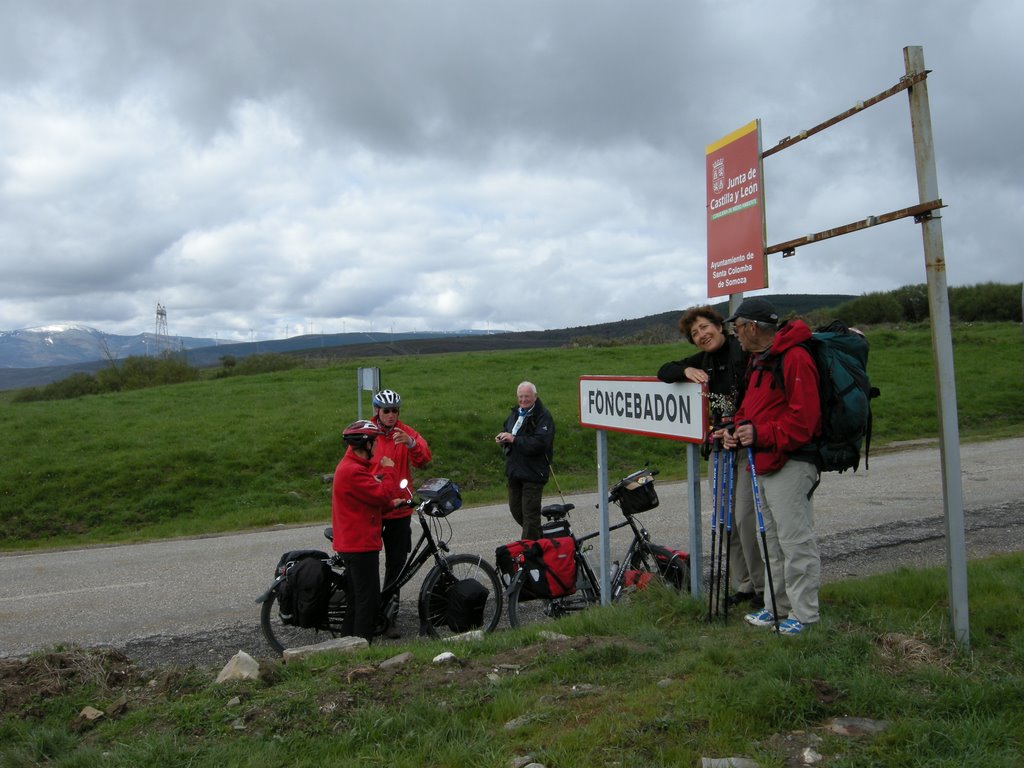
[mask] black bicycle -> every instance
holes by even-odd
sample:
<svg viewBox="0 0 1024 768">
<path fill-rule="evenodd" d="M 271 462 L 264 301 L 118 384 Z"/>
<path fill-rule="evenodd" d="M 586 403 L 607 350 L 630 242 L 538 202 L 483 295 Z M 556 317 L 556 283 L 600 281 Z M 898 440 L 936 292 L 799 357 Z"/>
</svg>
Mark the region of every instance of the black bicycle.
<svg viewBox="0 0 1024 768">
<path fill-rule="evenodd" d="M 575 567 L 575 584 L 567 584 L 546 575 L 544 566 L 536 564 L 525 551 L 509 557 L 499 548 L 498 565 L 507 588 L 508 618 L 512 627 L 560 617 L 601 602 L 601 582 L 586 556 L 592 546 L 587 543 L 600 535 L 600 530 L 576 537 L 569 521 L 569 512 L 576 507 L 570 503 L 547 505 L 541 510 L 546 521 L 542 529 L 544 537 L 562 541 L 569 540 Z M 630 527 L 632 538 L 621 560 L 616 562 L 610 581 L 610 601 L 615 602 L 630 592 L 644 588 L 653 581 L 662 582 L 677 590 L 688 591 L 690 587 L 689 554 L 652 542 L 648 531 L 635 516 L 659 504 L 654 484 L 655 470 L 643 468 L 620 480 L 610 491 L 608 501 L 618 505 L 625 520 L 609 527 L 609 531 Z M 548 592 L 552 583 L 565 594 L 549 597 L 539 593 Z M 531 543 L 526 549 L 536 552 L 537 548 Z"/>
<path fill-rule="evenodd" d="M 453 531 L 447 517 L 462 505 L 457 486 L 442 477 L 425 482 L 415 493 L 421 498 L 418 506 L 410 499 L 421 527 L 421 536 L 411 551 L 401 572 L 381 589 L 381 606 L 376 633 L 383 634 L 394 624 L 399 608 L 398 592 L 433 558 L 434 563 L 422 581 L 417 602 L 421 635 L 443 638 L 475 629 L 491 632 L 502 618 L 503 588 L 495 568 L 480 556 L 468 554 L 450 554 L 448 544 Z M 285 649 L 314 644 L 342 635 L 342 624 L 349 604 L 345 566 L 338 556 L 311 550 L 303 550 L 296 553 L 286 553 L 279 564 L 274 583 L 257 600 L 261 605 L 261 628 L 269 644 L 281 654 Z M 279 611 L 278 595 L 288 572 L 288 554 L 321 557 L 331 570 L 326 616 L 315 627 L 298 627 Z M 327 539 L 332 540 L 332 531 L 329 526 L 323 533 Z"/>
</svg>

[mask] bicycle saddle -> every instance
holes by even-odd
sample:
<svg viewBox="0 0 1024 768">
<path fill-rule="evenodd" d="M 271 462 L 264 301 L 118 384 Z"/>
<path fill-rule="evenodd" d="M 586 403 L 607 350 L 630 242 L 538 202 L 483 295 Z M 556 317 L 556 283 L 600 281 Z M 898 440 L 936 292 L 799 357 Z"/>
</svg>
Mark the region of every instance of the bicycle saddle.
<svg viewBox="0 0 1024 768">
<path fill-rule="evenodd" d="M 571 510 L 575 508 L 575 505 L 571 503 L 566 503 L 562 504 L 553 504 L 544 506 L 541 511 L 542 515 L 549 520 L 559 520 L 564 518 Z"/>
</svg>

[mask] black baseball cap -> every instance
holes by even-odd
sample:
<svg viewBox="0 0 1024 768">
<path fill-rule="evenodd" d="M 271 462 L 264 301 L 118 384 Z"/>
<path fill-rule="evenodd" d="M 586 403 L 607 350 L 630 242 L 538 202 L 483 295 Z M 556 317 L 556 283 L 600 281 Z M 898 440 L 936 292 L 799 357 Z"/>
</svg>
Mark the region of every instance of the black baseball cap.
<svg viewBox="0 0 1024 768">
<path fill-rule="evenodd" d="M 778 325 L 779 320 L 779 314 L 773 305 L 765 299 L 760 297 L 752 297 L 743 300 L 735 312 L 727 318 L 725 322 L 733 322 L 738 318 Z"/>
</svg>

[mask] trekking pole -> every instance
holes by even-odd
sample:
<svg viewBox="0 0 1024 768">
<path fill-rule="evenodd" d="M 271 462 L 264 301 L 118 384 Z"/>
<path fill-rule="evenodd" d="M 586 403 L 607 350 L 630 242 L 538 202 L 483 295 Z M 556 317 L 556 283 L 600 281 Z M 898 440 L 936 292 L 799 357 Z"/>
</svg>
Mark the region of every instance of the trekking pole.
<svg viewBox="0 0 1024 768">
<path fill-rule="evenodd" d="M 711 465 L 712 479 L 712 504 L 710 562 L 708 593 L 708 621 L 711 622 L 715 587 L 714 575 L 715 571 L 715 548 L 718 506 L 718 495 L 719 487 L 718 472 L 721 452 L 718 439 L 712 443 Z"/>
<path fill-rule="evenodd" d="M 718 537 L 717 570 L 715 597 L 715 616 L 720 614 L 722 606 L 721 596 L 722 590 L 722 579 L 723 549 L 726 537 L 725 532 L 728 498 L 727 500 L 728 477 L 728 463 L 727 459 L 728 451 L 722 451 L 720 460 L 721 466 L 719 470 L 719 483 L 720 487 L 718 493 L 719 504 L 718 521 Z"/>
<path fill-rule="evenodd" d="M 776 599 L 767 544 L 756 470 L 754 462 L 754 453 L 751 446 L 747 446 L 747 453 L 750 470 L 756 517 L 762 543 L 767 584 L 771 602 L 775 631 L 778 632 L 778 619 Z"/>
<path fill-rule="evenodd" d="M 728 622 L 729 600 L 728 593 L 730 588 L 731 538 L 734 519 L 735 497 L 735 450 L 729 450 L 727 456 L 728 469 L 727 478 L 728 483 L 726 532 L 725 561 L 725 572 L 724 579 L 726 596 L 723 613 L 724 621 Z"/>
</svg>

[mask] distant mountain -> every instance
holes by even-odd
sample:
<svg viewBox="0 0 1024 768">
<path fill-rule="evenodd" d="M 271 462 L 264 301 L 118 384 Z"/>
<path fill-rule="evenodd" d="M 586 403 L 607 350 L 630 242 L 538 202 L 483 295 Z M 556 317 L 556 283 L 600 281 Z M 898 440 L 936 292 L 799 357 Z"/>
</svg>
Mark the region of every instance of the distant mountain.
<svg viewBox="0 0 1024 768">
<path fill-rule="evenodd" d="M 344 358 L 453 352 L 522 349 L 562 346 L 575 342 L 583 343 L 644 338 L 654 341 L 678 338 L 677 321 L 682 309 L 659 314 L 599 324 L 533 332 L 490 332 L 478 331 L 399 333 L 356 333 L 307 335 L 277 340 L 220 344 L 215 339 L 172 337 L 169 349 L 195 367 L 218 366 L 225 356 L 243 357 L 261 353 L 297 354 L 306 357 Z M 42 386 L 79 372 L 93 373 L 115 361 L 129 357 L 161 354 L 160 343 L 155 334 L 145 333 L 134 336 L 111 335 L 85 326 L 57 325 L 13 331 L 0 331 L 0 390 Z M 851 295 L 799 295 L 766 296 L 784 316 L 790 313 L 804 314 L 812 310 L 837 306 L 856 297 Z M 726 316 L 727 301 L 712 305 Z"/>
<path fill-rule="evenodd" d="M 78 325 L 52 325 L 11 331 L 0 331 L 0 369 L 49 367 L 159 354 L 163 351 L 162 347 L 177 351 L 211 346 L 217 343 L 215 339 L 182 337 L 170 337 L 160 340 L 155 334 L 145 333 L 134 336 L 123 336 L 104 333 L 94 328 Z"/>
</svg>

